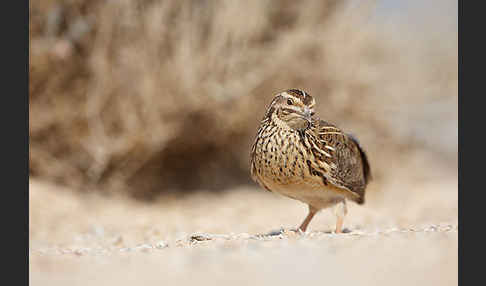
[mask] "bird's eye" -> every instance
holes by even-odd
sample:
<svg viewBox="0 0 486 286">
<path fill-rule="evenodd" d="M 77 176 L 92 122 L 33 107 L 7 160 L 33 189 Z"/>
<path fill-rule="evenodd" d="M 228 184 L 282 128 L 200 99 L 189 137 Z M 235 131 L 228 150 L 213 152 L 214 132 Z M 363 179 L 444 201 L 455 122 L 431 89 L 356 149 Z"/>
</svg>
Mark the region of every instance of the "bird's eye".
<svg viewBox="0 0 486 286">
<path fill-rule="evenodd" d="M 292 99 L 288 99 L 287 102 L 288 105 L 293 105 L 293 103 Z"/>
<path fill-rule="evenodd" d="M 315 113 L 313 110 L 311 113 L 311 115 L 312 117 Z"/>
</svg>

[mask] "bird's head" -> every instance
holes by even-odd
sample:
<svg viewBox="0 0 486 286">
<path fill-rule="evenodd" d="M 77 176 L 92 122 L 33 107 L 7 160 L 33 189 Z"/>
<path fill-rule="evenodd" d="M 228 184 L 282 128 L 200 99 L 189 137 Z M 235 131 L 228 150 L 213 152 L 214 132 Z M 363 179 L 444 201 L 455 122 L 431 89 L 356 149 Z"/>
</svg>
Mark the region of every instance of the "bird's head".
<svg viewBox="0 0 486 286">
<path fill-rule="evenodd" d="M 296 89 L 290 89 L 280 93 L 275 96 L 267 110 L 265 117 L 275 122 L 279 126 L 283 128 L 288 128 L 296 130 L 302 130 L 310 127 L 314 113 L 314 109 L 315 101 L 313 97 L 304 91 Z"/>
</svg>

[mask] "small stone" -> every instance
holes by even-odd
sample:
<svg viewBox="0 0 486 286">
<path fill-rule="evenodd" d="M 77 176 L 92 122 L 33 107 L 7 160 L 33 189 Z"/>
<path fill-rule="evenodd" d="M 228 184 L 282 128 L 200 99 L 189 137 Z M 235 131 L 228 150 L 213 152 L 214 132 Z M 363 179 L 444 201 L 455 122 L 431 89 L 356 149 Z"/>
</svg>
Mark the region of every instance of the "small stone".
<svg viewBox="0 0 486 286">
<path fill-rule="evenodd" d="M 195 233 L 190 236 L 190 240 L 193 241 L 203 241 L 212 240 L 212 238 L 209 234 L 203 233 Z"/>
<path fill-rule="evenodd" d="M 81 248 L 76 250 L 75 249 L 74 254 L 75 254 L 79 256 L 80 256 L 87 253 L 90 249 L 86 248 Z"/>
<path fill-rule="evenodd" d="M 164 241 L 160 241 L 158 242 L 157 242 L 155 246 L 157 247 L 155 248 L 162 249 L 169 247 L 168 243 L 167 243 Z"/>
</svg>

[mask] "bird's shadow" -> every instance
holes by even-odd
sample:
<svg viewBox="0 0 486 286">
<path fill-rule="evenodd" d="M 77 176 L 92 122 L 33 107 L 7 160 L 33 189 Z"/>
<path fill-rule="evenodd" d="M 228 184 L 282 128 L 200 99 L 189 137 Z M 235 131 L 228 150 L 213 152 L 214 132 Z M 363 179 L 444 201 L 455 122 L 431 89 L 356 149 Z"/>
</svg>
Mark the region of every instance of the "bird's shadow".
<svg viewBox="0 0 486 286">
<path fill-rule="evenodd" d="M 261 234 L 257 234 L 257 236 L 265 237 L 269 237 L 276 236 L 284 235 L 289 232 L 293 232 L 293 233 L 301 235 L 306 234 L 299 229 L 293 228 L 286 229 L 282 227 L 283 228 L 281 228 L 277 230 L 273 230 L 269 232 Z M 335 234 L 335 232 L 331 230 L 327 230 L 325 231 L 316 231 L 318 232 L 328 234 Z M 342 233 L 346 233 L 344 234 L 350 233 L 353 231 L 347 228 L 342 229 Z"/>
</svg>

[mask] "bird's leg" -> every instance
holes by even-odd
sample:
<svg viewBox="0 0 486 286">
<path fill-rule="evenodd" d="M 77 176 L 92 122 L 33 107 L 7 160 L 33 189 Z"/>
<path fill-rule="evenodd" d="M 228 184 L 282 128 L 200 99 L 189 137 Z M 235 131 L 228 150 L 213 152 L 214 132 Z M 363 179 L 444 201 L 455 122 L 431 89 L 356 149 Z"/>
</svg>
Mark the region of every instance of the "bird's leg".
<svg viewBox="0 0 486 286">
<path fill-rule="evenodd" d="M 343 223 L 345 215 L 346 217 L 347 211 L 347 207 L 345 199 L 343 199 L 343 200 L 336 204 L 336 205 L 334 208 L 334 212 L 337 218 L 336 225 L 335 233 L 342 233 L 343 227 Z"/>
<path fill-rule="evenodd" d="M 305 232 L 307 228 L 308 225 L 314 216 L 318 211 L 319 210 L 309 205 L 309 212 L 307 216 L 298 229 L 299 229 L 303 232 Z"/>
</svg>

